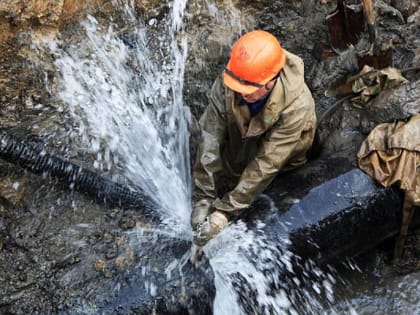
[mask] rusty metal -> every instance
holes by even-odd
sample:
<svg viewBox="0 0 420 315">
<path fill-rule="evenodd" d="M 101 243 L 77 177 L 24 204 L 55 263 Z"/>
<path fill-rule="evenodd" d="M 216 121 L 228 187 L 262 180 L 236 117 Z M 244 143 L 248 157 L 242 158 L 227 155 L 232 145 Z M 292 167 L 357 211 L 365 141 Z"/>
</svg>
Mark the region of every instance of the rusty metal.
<svg viewBox="0 0 420 315">
<path fill-rule="evenodd" d="M 364 30 L 364 20 L 363 7 L 360 1 L 339 0 L 337 3 L 337 7 L 334 11 L 327 15 L 326 20 L 328 28 L 329 41 L 333 50 L 339 53 L 340 52 L 347 49 L 351 45 L 355 45 L 358 41 L 361 34 Z"/>
<path fill-rule="evenodd" d="M 357 58 L 359 69 L 362 69 L 364 65 L 368 65 L 377 69 L 382 69 L 392 65 L 392 57 L 393 53 L 391 47 L 383 48 L 375 49 L 357 54 Z"/>
<path fill-rule="evenodd" d="M 337 8 L 330 14 L 326 18 L 328 29 L 329 40 L 332 48 L 336 53 L 340 53 L 351 45 L 356 46 L 362 34 L 366 30 L 368 32 L 370 45 L 366 50 L 357 53 L 358 64 L 360 69 L 365 65 L 371 66 L 377 69 L 381 69 L 392 65 L 392 47 L 389 45 L 383 45 L 379 39 L 377 30 L 374 4 L 372 0 L 362 0 L 364 1 L 355 0 L 351 1 L 341 0 L 337 2 Z"/>
<path fill-rule="evenodd" d="M 371 66 L 377 69 L 382 69 L 392 65 L 392 48 L 390 45 L 386 46 L 379 40 L 376 25 L 376 21 L 374 5 L 372 0 L 363 0 L 363 10 L 365 18 L 370 41 L 370 48 L 366 51 L 358 54 L 357 56 L 359 68 L 361 68 L 365 65 Z"/>
</svg>

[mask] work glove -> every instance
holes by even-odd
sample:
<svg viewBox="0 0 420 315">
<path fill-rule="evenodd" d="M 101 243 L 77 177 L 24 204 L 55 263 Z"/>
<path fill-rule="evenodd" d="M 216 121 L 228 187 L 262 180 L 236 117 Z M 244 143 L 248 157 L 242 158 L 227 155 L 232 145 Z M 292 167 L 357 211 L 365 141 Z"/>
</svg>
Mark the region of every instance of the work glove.
<svg viewBox="0 0 420 315">
<path fill-rule="evenodd" d="M 191 220 L 190 218 L 192 229 L 195 231 L 199 225 L 203 223 L 210 212 L 211 204 L 210 200 L 208 199 L 200 199 L 194 206 L 191 215 Z"/>
<path fill-rule="evenodd" d="M 214 211 L 209 215 L 205 218 L 204 222 L 200 225 L 198 225 L 196 233 L 194 236 L 194 243 L 198 246 L 202 247 L 211 239 L 215 236 L 228 225 L 228 219 L 226 215 L 219 211 Z"/>
</svg>

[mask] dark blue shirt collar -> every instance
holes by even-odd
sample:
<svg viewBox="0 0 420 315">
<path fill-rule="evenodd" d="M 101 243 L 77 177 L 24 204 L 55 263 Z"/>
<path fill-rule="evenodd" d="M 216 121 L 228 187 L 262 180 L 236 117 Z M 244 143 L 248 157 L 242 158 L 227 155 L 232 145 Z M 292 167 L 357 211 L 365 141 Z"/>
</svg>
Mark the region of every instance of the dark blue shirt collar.
<svg viewBox="0 0 420 315">
<path fill-rule="evenodd" d="M 257 100 L 256 102 L 250 103 L 246 101 L 242 98 L 241 99 L 239 103 L 239 106 L 248 106 L 249 109 L 252 117 L 258 114 L 263 108 L 271 93 L 269 93 L 261 99 Z"/>
</svg>

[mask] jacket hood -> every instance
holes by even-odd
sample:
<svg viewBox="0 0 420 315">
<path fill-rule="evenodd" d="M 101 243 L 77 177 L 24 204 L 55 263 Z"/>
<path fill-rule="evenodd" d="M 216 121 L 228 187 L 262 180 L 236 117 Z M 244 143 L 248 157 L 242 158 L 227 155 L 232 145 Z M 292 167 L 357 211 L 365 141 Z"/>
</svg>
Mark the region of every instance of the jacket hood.
<svg viewBox="0 0 420 315">
<path fill-rule="evenodd" d="M 286 56 L 286 63 L 280 74 L 279 78 L 282 84 L 284 92 L 284 100 L 277 99 L 275 100 L 283 109 L 287 107 L 302 93 L 304 86 L 304 65 L 303 60 L 299 57 L 285 50 Z M 276 83 L 276 88 L 281 88 L 277 85 Z M 273 93 L 274 97 L 277 93 Z"/>
</svg>

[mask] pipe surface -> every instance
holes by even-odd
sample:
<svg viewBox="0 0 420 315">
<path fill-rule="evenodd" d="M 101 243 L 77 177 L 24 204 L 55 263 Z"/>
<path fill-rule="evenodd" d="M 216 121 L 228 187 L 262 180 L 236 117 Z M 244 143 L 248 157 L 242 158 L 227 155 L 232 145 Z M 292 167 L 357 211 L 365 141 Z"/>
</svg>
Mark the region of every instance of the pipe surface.
<svg viewBox="0 0 420 315">
<path fill-rule="evenodd" d="M 10 163 L 16 164 L 29 171 L 35 174 L 42 174 L 47 173 L 52 177 L 68 183 L 73 188 L 94 198 L 103 203 L 114 206 L 119 206 L 123 208 L 134 208 L 141 209 L 146 216 L 155 218 L 159 216 L 156 211 L 157 206 L 140 188 L 135 191 L 129 188 L 102 177 L 94 172 L 72 163 L 46 153 L 44 149 L 40 149 L 25 143 L 14 136 L 0 129 L 0 158 Z"/>
<path fill-rule="evenodd" d="M 301 169 L 279 176 L 270 187 L 266 193 L 271 197 L 278 210 L 274 213 L 263 206 L 254 205 L 259 211 L 250 211 L 247 219 L 248 223 L 258 219 L 266 223 L 265 233 L 274 241 L 285 236 L 291 239 L 290 250 L 299 256 L 309 258 L 321 262 L 326 262 L 347 257 L 352 257 L 368 250 L 378 245 L 385 240 L 398 234 L 401 224 L 401 212 L 403 200 L 403 192 L 395 187 L 385 188 L 379 185 L 366 174 L 359 169 L 354 167 L 348 160 L 340 158 L 328 158 L 310 162 Z"/>
</svg>

